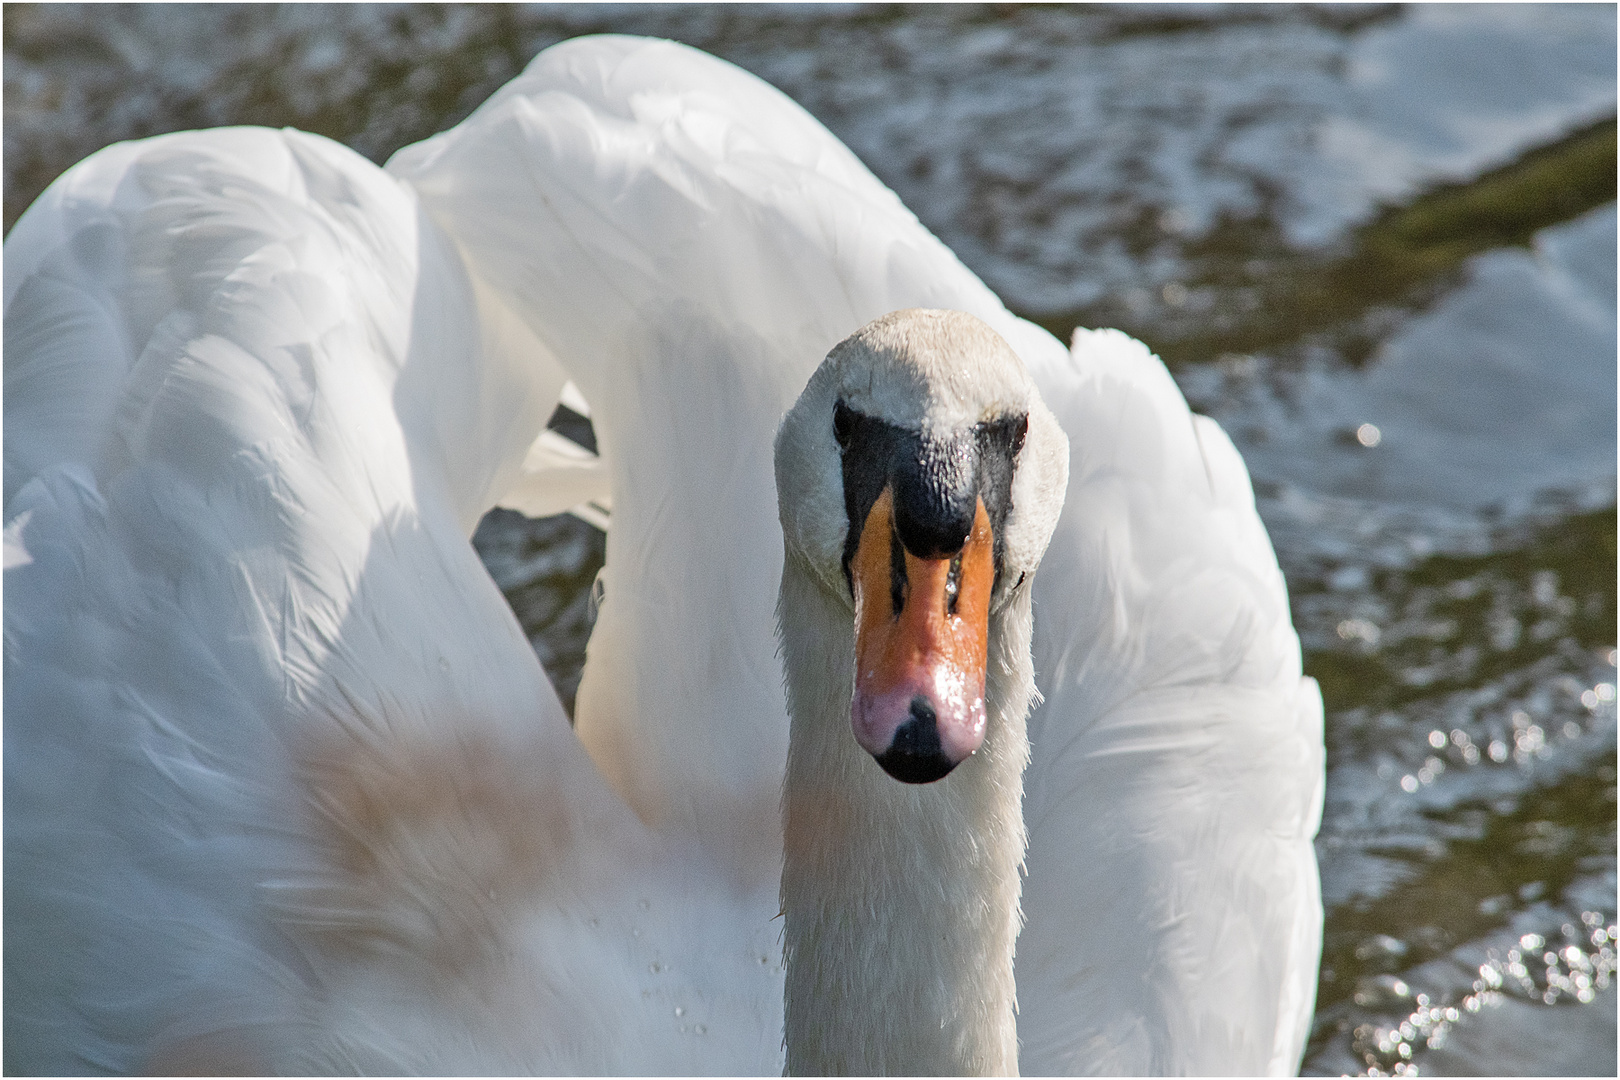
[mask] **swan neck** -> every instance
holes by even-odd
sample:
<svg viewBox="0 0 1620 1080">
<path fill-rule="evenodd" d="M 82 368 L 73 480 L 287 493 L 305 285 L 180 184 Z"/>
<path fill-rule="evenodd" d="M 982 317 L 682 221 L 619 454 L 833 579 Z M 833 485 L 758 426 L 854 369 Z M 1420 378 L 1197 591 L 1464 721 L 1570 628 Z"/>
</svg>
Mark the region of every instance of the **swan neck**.
<svg viewBox="0 0 1620 1080">
<path fill-rule="evenodd" d="M 1017 1071 L 1016 1005 L 1013 960 L 1025 835 L 1022 817 L 1022 772 L 1029 756 L 1025 719 L 1033 690 L 1028 589 L 991 616 L 987 685 L 988 732 L 982 748 L 941 781 L 917 786 L 890 778 L 855 741 L 849 724 L 855 657 L 852 612 L 790 550 L 785 565 L 779 612 L 791 721 L 784 804 L 785 852 L 783 883 L 786 1049 L 788 1074 L 1010 1075 Z"/>
</svg>

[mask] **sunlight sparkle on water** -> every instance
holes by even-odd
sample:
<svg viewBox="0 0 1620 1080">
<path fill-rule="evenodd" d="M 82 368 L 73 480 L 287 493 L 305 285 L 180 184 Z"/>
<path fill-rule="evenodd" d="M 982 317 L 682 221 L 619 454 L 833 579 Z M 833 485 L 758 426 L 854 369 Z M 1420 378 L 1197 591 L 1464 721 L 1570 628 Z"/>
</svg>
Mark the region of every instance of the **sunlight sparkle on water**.
<svg viewBox="0 0 1620 1080">
<path fill-rule="evenodd" d="M 1366 1065 L 1366 1076 L 1419 1075 L 1419 1067 L 1410 1060 L 1418 1047 L 1439 1048 L 1462 1017 L 1491 1009 L 1507 995 L 1548 1006 L 1568 997 L 1587 1005 L 1612 983 L 1617 960 L 1613 944 L 1616 928 L 1598 911 L 1582 911 L 1579 924 L 1563 923 L 1553 940 L 1539 933 L 1525 933 L 1503 953 L 1490 949 L 1467 993 L 1456 1001 L 1435 1001 L 1392 975 L 1369 980 L 1356 999 L 1381 997 L 1392 1002 L 1410 998 L 1415 1007 L 1401 1019 L 1358 1025 L 1352 1036 L 1353 1049 Z"/>
</svg>

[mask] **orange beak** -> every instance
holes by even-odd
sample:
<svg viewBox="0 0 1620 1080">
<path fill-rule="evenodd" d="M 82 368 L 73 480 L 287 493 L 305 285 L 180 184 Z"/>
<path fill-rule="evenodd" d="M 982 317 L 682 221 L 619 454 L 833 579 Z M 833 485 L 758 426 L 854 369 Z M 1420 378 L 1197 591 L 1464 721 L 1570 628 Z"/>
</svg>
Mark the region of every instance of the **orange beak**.
<svg viewBox="0 0 1620 1080">
<path fill-rule="evenodd" d="M 979 748 L 986 732 L 985 690 L 989 608 L 994 579 L 993 537 L 983 500 L 977 504 L 973 526 L 960 552 L 948 559 L 920 559 L 904 549 L 894 524 L 892 490 L 884 489 L 868 514 L 851 567 L 855 607 L 857 667 L 851 717 L 855 738 L 894 778 L 914 784 L 940 779 Z"/>
</svg>

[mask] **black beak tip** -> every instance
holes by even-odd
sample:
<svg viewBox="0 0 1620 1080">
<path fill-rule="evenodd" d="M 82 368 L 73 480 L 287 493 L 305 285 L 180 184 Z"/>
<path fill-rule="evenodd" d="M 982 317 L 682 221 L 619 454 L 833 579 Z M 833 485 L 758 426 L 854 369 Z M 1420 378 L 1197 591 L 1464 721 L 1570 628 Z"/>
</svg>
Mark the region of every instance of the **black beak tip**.
<svg viewBox="0 0 1620 1080">
<path fill-rule="evenodd" d="M 906 753 L 892 748 L 874 759 L 894 779 L 911 784 L 927 784 L 941 779 L 954 769 L 955 765 L 942 753 L 924 756 Z"/>
<path fill-rule="evenodd" d="M 874 758 L 890 776 L 902 782 L 914 784 L 932 783 L 946 776 L 957 765 L 944 754 L 938 735 L 935 709 L 927 699 L 920 696 L 911 702 L 911 718 L 898 728 L 889 749 Z"/>
</svg>

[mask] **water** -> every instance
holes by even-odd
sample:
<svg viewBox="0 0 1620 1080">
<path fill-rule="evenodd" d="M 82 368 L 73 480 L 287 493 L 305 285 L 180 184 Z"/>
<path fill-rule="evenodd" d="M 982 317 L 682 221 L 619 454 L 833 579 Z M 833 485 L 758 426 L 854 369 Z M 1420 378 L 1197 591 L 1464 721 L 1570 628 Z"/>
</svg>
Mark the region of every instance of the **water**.
<svg viewBox="0 0 1620 1080">
<path fill-rule="evenodd" d="M 5 224 L 71 162 L 114 139 L 222 123 L 290 124 L 337 137 L 375 159 L 457 121 L 542 47 L 578 33 L 612 30 L 675 37 L 728 58 L 781 86 L 843 137 L 1011 306 L 1061 333 L 1074 324 L 1123 326 L 1164 355 L 1194 406 L 1220 419 L 1244 453 L 1289 583 L 1309 673 L 1321 680 L 1328 709 L 1328 795 L 1319 844 L 1327 918 L 1317 1017 L 1304 1072 L 1418 1071 L 1432 1075 L 1615 1072 L 1615 490 L 1615 9 L 1611 6 L 1377 6 L 1316 8 L 409 7 L 155 8 L 7 7 L 5 25 Z M 571 517 L 532 523 L 502 512 L 484 520 L 475 542 L 570 703 L 590 625 L 589 587 L 604 554 L 600 533 Z"/>
</svg>

